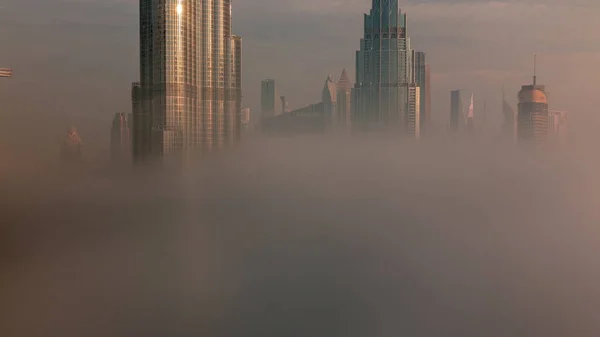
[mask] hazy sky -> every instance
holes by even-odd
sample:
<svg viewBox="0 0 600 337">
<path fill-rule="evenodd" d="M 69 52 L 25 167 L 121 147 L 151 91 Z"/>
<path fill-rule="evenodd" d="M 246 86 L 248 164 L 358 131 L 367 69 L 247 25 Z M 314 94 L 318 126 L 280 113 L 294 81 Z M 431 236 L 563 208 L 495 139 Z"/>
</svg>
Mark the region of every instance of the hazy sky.
<svg viewBox="0 0 600 337">
<path fill-rule="evenodd" d="M 551 108 L 583 113 L 594 112 L 589 103 L 596 94 L 595 82 L 600 76 L 600 36 L 596 33 L 599 29 L 600 3 L 594 0 L 536 0 L 504 1 L 414 0 L 402 2 L 402 6 L 409 14 L 409 34 L 414 48 L 425 51 L 433 71 L 433 117 L 444 124 L 448 118 L 449 90 L 460 88 L 474 90 L 479 104 L 487 97 L 489 114 L 499 123 L 500 88 L 503 82 L 513 105 L 519 85 L 531 82 L 532 54 L 539 53 L 539 80 L 549 87 Z M 7 108 L 2 125 L 14 132 L 26 126 L 31 130 L 32 121 L 46 130 L 62 129 L 68 120 L 79 126 L 85 139 L 106 141 L 108 133 L 91 126 L 108 126 L 113 112 L 130 110 L 129 87 L 138 77 L 138 0 L 0 0 L 0 66 L 14 67 L 16 79 L 0 81 L 0 99 Z M 362 13 L 369 10 L 371 0 L 236 0 L 233 5 L 234 32 L 244 38 L 244 105 L 257 110 L 260 79 L 269 77 L 276 78 L 293 108 L 317 101 L 327 74 L 338 75 L 345 66 L 354 77 L 354 57 L 362 31 Z"/>
</svg>

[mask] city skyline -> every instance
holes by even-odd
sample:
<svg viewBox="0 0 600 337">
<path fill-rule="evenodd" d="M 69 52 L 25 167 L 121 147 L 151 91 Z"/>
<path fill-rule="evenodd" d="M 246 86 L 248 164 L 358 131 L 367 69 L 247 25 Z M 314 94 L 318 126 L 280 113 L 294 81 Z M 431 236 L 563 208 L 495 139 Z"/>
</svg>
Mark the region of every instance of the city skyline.
<svg viewBox="0 0 600 337">
<path fill-rule="evenodd" d="M 595 118 L 588 107 L 577 103 L 586 101 L 593 86 L 582 85 L 582 90 L 568 90 L 584 75 L 598 70 L 583 66 L 594 61 L 596 53 L 588 47 L 595 44 L 596 38 L 588 34 L 575 34 L 578 39 L 568 39 L 564 47 L 553 42 L 566 33 L 556 32 L 551 40 L 546 32 L 554 32 L 553 23 L 556 18 L 577 22 L 599 8 L 591 2 L 581 2 L 575 9 L 555 1 L 541 5 L 534 2 L 474 3 L 459 2 L 451 4 L 445 2 L 425 3 L 417 2 L 402 3 L 402 8 L 410 14 L 411 36 L 416 47 L 428 53 L 428 63 L 432 64 L 432 118 L 436 123 L 447 124 L 447 93 L 453 88 L 476 88 L 476 97 L 487 100 L 489 121 L 494 129 L 500 129 L 502 121 L 501 101 L 497 94 L 501 85 L 505 85 L 508 103 L 516 107 L 515 91 L 529 78 L 530 56 L 537 51 L 541 55 L 539 68 L 543 71 L 542 81 L 552 89 L 553 108 L 572 111 Z M 49 119 L 56 129 L 63 129 L 64 125 L 75 124 L 92 144 L 104 142 L 106 138 L 96 129 L 97 125 L 111 123 L 105 111 L 127 111 L 131 101 L 123 89 L 137 77 L 137 48 L 130 42 L 137 39 L 137 3 L 127 1 L 97 1 L 48 4 L 38 0 L 9 1 L 0 11 L 0 19 L 11 26 L 20 27 L 18 35 L 0 31 L 0 43 L 13 46 L 3 53 L 2 66 L 14 68 L 18 77 L 0 83 L 3 89 L 0 93 L 11 110 L 18 111 L 13 102 L 22 102 L 25 90 L 39 90 L 38 101 L 27 101 L 19 109 L 20 117 L 39 121 Z M 320 82 L 325 74 L 337 74 L 341 67 L 348 68 L 349 77 L 354 78 L 353 53 L 362 27 L 359 18 L 368 6 L 368 1 L 345 1 L 320 8 L 315 1 L 306 1 L 301 4 L 285 0 L 277 1 L 279 14 L 274 16 L 269 0 L 235 2 L 233 10 L 235 31 L 245 38 L 244 106 L 260 112 L 258 82 L 267 76 L 279 79 L 280 88 L 295 108 L 310 104 L 319 93 L 311 83 Z M 26 24 L 35 23 L 37 33 L 49 43 L 32 45 L 27 36 L 34 34 Z M 111 56 L 100 56 L 89 53 L 97 48 L 111 49 Z M 465 14 L 479 16 L 486 23 L 474 22 L 464 23 Z M 96 76 L 96 81 L 88 86 L 77 85 L 88 76 Z M 67 80 L 57 86 L 52 83 L 57 75 Z M 537 30 L 524 30 L 520 28 L 534 23 Z M 17 54 L 23 47 L 32 50 L 31 54 Z M 34 116 L 33 111 L 44 109 L 47 114 Z M 503 17 L 510 17 L 512 24 L 505 27 Z M 306 49 L 308 41 L 321 47 Z M 80 31 L 94 39 L 82 40 Z M 580 27 L 575 24 L 569 32 L 578 32 Z M 278 26 L 277 33 L 265 27 Z M 327 36 L 320 36 L 317 31 L 327 31 Z M 67 23 L 79 29 L 67 30 Z M 325 19 L 321 14 L 336 12 Z M 34 12 L 26 4 L 36 4 Z M 492 40 L 494 44 L 491 50 L 487 42 Z M 434 13 L 445 12 L 444 18 Z M 508 48 L 518 43 L 519 49 Z M 278 55 L 270 59 L 265 55 Z"/>
</svg>

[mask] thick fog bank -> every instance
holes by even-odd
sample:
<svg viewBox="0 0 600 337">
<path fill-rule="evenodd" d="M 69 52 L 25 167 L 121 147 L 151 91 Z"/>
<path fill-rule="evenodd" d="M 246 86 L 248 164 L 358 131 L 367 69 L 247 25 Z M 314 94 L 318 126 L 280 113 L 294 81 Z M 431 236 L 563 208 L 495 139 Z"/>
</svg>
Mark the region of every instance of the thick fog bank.
<svg viewBox="0 0 600 337">
<path fill-rule="evenodd" d="M 404 144 L 383 140 L 282 139 L 250 142 L 235 151 L 203 160 L 187 169 L 161 172 L 126 170 L 108 174 L 53 174 L 16 180 L 2 190 L 2 224 L 0 228 L 0 335 L 8 337 L 39 336 L 317 336 L 530 337 L 599 336 L 600 303 L 599 233 L 598 191 L 593 160 L 575 154 L 547 156 L 496 145 Z"/>
</svg>

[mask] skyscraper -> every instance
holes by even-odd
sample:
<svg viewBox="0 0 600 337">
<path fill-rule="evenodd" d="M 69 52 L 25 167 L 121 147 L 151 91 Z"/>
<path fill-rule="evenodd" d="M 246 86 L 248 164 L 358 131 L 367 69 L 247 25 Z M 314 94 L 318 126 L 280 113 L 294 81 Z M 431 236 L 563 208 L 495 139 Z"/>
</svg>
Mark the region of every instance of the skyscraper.
<svg viewBox="0 0 600 337">
<path fill-rule="evenodd" d="M 424 87 L 425 93 L 421 96 L 425 98 L 421 100 L 424 105 L 421 107 L 422 113 L 422 117 L 424 121 L 422 125 L 428 126 L 431 122 L 431 69 L 429 64 L 425 64 L 425 82 Z"/>
<path fill-rule="evenodd" d="M 413 83 L 408 86 L 408 96 L 407 119 L 407 134 L 412 138 L 416 139 L 420 139 L 421 131 L 421 110 L 420 106 L 421 102 L 420 91 L 421 87 L 415 83 Z"/>
<path fill-rule="evenodd" d="M 548 137 L 549 119 L 548 104 L 545 86 L 537 84 L 537 77 L 534 70 L 533 85 L 523 85 L 518 95 L 519 99 L 517 122 L 517 142 L 520 144 L 540 144 L 545 142 Z"/>
<path fill-rule="evenodd" d="M 408 84 L 413 82 L 412 52 L 407 32 L 406 14 L 401 13 L 397 0 L 372 0 L 372 7 L 369 14 L 364 14 L 364 35 L 360 43 L 360 49 L 356 54 L 356 81 L 353 92 L 353 128 L 368 129 L 390 128 L 404 129 L 407 122 Z"/>
<path fill-rule="evenodd" d="M 429 95 L 428 89 L 430 84 L 429 83 L 430 78 L 429 75 L 429 68 L 426 62 L 426 54 L 421 51 L 413 51 L 412 55 L 414 81 L 420 89 L 420 108 L 421 112 L 420 125 L 421 130 L 423 130 L 429 118 L 429 113 L 428 109 L 429 105 L 428 101 Z"/>
<path fill-rule="evenodd" d="M 465 119 L 465 115 L 464 108 L 465 110 L 464 97 L 464 92 L 461 90 L 455 90 L 451 92 L 450 122 L 450 132 L 455 133 L 464 129 Z"/>
<path fill-rule="evenodd" d="M 283 108 L 280 102 L 281 97 L 278 94 L 276 86 L 276 83 L 274 79 L 266 79 L 261 82 L 261 118 L 267 118 L 276 116 L 280 114 Z"/>
<path fill-rule="evenodd" d="M 111 142 L 110 146 L 111 158 L 115 161 L 124 160 L 122 159 L 130 158 L 130 129 L 128 124 L 127 117 L 125 113 L 115 113 L 112 123 L 111 132 Z"/>
<path fill-rule="evenodd" d="M 189 152 L 199 150 L 210 151 L 224 146 L 238 139 L 241 128 L 241 90 L 239 86 L 241 79 L 241 39 L 231 34 L 231 0 L 140 0 L 140 90 L 141 111 L 134 113 L 134 153 L 139 161 L 150 155 L 162 157 L 172 153 Z"/>
<path fill-rule="evenodd" d="M 351 125 L 351 117 L 352 97 L 351 93 L 352 85 L 345 69 L 343 69 L 342 73 L 338 81 L 337 86 L 337 102 L 336 123 L 339 128 L 344 129 L 348 131 Z"/>
<path fill-rule="evenodd" d="M 337 109 L 337 85 L 333 80 L 332 76 L 328 76 L 325 82 L 324 87 L 322 91 L 322 101 L 324 105 L 324 116 L 329 126 L 335 128 L 337 127 L 337 115 L 336 117 Z"/>
</svg>

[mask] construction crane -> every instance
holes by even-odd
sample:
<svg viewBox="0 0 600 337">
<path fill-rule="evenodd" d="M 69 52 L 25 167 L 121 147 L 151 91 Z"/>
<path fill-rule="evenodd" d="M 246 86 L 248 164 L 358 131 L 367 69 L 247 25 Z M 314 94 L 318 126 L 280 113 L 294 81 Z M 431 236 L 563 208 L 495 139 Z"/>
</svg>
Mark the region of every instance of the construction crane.
<svg viewBox="0 0 600 337">
<path fill-rule="evenodd" d="M 12 78 L 13 72 L 13 70 L 9 68 L 0 68 L 0 77 L 11 78 Z"/>
</svg>

